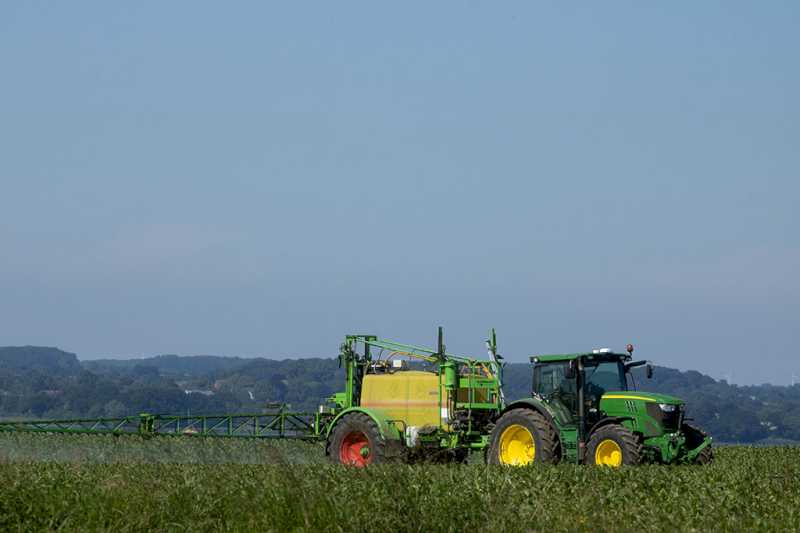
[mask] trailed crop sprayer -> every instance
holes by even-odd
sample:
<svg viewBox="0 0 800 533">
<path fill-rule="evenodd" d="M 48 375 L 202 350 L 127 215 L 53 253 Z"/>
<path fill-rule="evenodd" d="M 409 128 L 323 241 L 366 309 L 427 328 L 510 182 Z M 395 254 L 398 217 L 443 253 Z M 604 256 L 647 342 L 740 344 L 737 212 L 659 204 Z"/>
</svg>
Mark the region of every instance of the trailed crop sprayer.
<svg viewBox="0 0 800 533">
<path fill-rule="evenodd" d="M 383 340 L 371 335 L 347 335 L 340 348 L 339 361 L 345 372 L 344 391 L 334 394 L 314 413 L 291 412 L 283 408 L 268 409 L 261 413 L 187 416 L 145 414 L 116 418 L 14 421 L 0 422 L 0 431 L 20 432 L 163 435 L 167 436 L 300 439 L 325 443 L 325 453 L 332 462 L 357 466 L 399 461 L 465 462 L 471 451 L 482 452 L 487 463 L 522 466 L 538 463 L 574 462 L 616 467 L 647 462 L 704 464 L 712 460 L 711 438 L 687 422 L 684 402 L 672 396 L 636 391 L 632 370 L 645 364 L 647 377 L 652 376 L 652 367 L 644 361 L 632 361 L 633 346 L 623 354 L 604 349 L 582 353 L 534 356 L 531 396 L 508 403 L 503 395 L 503 358 L 498 354 L 494 329 L 487 340 L 487 360 L 447 353 L 441 327 L 435 349 Z"/>
</svg>

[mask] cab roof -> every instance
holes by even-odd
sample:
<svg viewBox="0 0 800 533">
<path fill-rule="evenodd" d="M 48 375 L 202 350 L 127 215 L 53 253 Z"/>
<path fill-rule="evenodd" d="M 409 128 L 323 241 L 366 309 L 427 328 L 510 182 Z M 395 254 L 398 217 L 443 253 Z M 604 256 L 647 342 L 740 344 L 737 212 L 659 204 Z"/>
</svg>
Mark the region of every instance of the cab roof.
<svg viewBox="0 0 800 533">
<path fill-rule="evenodd" d="M 602 350 L 594 350 L 591 352 L 586 352 L 566 354 L 547 354 L 530 356 L 530 361 L 533 363 L 542 363 L 574 360 L 583 357 L 588 359 L 603 358 L 609 358 L 609 359 L 617 357 L 624 360 L 631 358 L 631 355 L 627 353 L 620 353 Z"/>
</svg>

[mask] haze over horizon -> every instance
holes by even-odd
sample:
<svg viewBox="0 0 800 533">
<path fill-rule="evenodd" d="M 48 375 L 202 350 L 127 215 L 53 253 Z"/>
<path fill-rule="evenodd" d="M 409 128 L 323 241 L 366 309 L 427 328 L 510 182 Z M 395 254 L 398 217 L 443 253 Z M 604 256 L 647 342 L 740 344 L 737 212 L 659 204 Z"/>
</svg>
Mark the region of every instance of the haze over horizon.
<svg viewBox="0 0 800 533">
<path fill-rule="evenodd" d="M 742 384 L 788 384 L 800 371 L 800 293 L 799 180 L 800 6 L 789 1 L 760 5 L 736 2 L 675 5 L 447 4 L 272 6 L 251 1 L 224 8 L 212 3 L 120 4 L 86 2 L 63 4 L 10 4 L 0 7 L 0 63 L 4 66 L 0 115 L 0 345 L 55 345 L 84 359 L 177 353 L 240 356 L 334 356 L 345 333 L 370 333 L 403 342 L 433 345 L 437 325 L 444 326 L 449 351 L 483 355 L 487 328 L 497 327 L 500 351 L 512 362 L 526 362 L 528 355 L 636 345 L 636 357 Z"/>
<path fill-rule="evenodd" d="M 245 356 L 237 355 L 211 354 L 202 353 L 192 354 L 175 354 L 159 353 L 150 355 L 142 354 L 129 356 L 123 355 L 118 355 L 87 357 L 83 357 L 79 354 L 75 354 L 79 361 L 122 360 L 147 360 L 158 357 L 167 356 L 190 357 L 214 357 L 237 358 L 245 360 L 265 359 L 270 360 L 289 360 L 323 358 L 335 358 L 337 355 L 325 354 L 287 355 L 283 356 L 257 355 L 249 355 Z M 735 374 L 731 372 L 724 375 L 714 375 L 700 372 L 719 381 L 724 380 L 730 384 L 746 386 L 751 385 L 775 385 L 768 382 L 756 383 L 736 383 Z M 507 362 L 519 364 L 530 364 L 529 361 L 523 361 L 515 359 Z M 695 368 L 673 368 L 682 372 L 696 371 Z M 656 367 L 672 368 L 657 361 L 653 361 Z M 481 357 L 476 351 L 464 355 L 474 355 Z M 800 376 L 795 376 L 795 384 L 800 382 Z M 788 384 L 779 386 L 793 386 L 793 382 Z M 639 384 L 646 389 L 646 383 Z M 634 359 L 640 359 L 637 355 Z"/>
</svg>

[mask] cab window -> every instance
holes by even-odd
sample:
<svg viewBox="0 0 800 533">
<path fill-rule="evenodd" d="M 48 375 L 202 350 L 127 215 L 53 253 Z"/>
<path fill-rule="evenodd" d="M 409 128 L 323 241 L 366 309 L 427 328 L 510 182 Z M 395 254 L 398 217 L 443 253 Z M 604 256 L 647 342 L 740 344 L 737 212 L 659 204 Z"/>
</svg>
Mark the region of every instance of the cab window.
<svg viewBox="0 0 800 533">
<path fill-rule="evenodd" d="M 577 398 L 576 391 L 576 384 L 575 379 L 567 379 L 565 376 L 568 362 L 555 362 L 553 363 L 539 364 L 535 366 L 534 371 L 533 386 L 534 392 L 549 399 L 554 402 L 559 401 L 567 411 L 571 413 L 575 411 Z"/>
<path fill-rule="evenodd" d="M 534 391 L 543 396 L 548 396 L 561 386 L 564 379 L 567 363 L 563 362 L 554 363 L 539 365 L 534 369 Z"/>
<path fill-rule="evenodd" d="M 593 364 L 586 362 L 585 367 L 587 389 L 600 395 L 607 391 L 615 391 L 626 390 L 626 384 L 624 370 L 619 362 L 615 361 L 606 361 Z"/>
</svg>

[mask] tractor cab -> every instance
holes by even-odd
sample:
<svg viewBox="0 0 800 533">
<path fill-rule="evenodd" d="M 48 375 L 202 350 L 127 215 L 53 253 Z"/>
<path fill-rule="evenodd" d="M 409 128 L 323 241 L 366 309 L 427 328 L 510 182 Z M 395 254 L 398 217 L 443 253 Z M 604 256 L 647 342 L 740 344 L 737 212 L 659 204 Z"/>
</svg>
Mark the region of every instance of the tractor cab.
<svg viewBox="0 0 800 533">
<path fill-rule="evenodd" d="M 616 353 L 605 350 L 595 350 L 590 353 L 536 356 L 531 358 L 533 365 L 533 394 L 549 402 L 558 413 L 558 417 L 566 423 L 577 420 L 583 404 L 585 414 L 590 416 L 599 412 L 600 400 L 606 392 L 613 391 L 617 392 L 633 390 L 635 386 L 633 376 L 629 373 L 632 368 L 646 364 L 645 360 L 630 363 L 631 355 Z"/>
<path fill-rule="evenodd" d="M 632 345 L 629 353 L 621 354 L 605 349 L 595 350 L 587 353 L 532 356 L 533 368 L 533 395 L 541 398 L 550 404 L 559 420 L 565 424 L 578 422 L 581 417 L 588 424 L 596 422 L 601 415 L 600 404 L 604 394 L 608 392 L 622 392 L 636 389 L 635 380 L 631 372 L 633 368 L 648 364 L 644 361 L 632 362 Z M 652 367 L 647 365 L 647 377 L 652 376 Z"/>
</svg>

